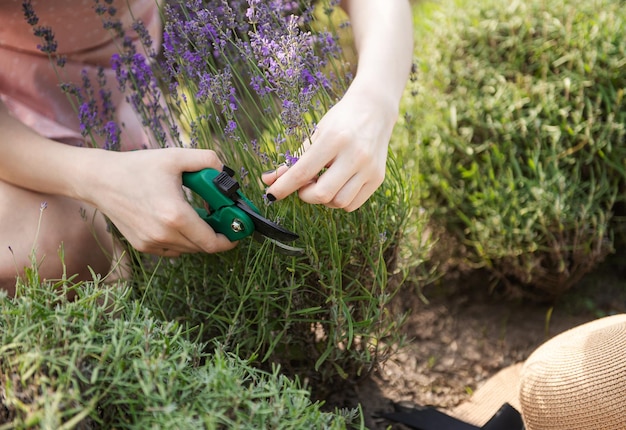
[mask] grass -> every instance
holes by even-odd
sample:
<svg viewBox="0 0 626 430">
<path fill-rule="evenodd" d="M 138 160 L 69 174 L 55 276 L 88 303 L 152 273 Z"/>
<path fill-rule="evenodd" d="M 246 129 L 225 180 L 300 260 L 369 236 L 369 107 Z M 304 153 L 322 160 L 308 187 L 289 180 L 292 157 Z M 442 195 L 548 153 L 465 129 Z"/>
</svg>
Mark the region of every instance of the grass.
<svg viewBox="0 0 626 430">
<path fill-rule="evenodd" d="M 418 124 L 413 141 L 415 168 L 423 205 L 433 221 L 461 244 L 454 252 L 468 265 L 487 269 L 495 285 L 511 294 L 541 300 L 555 300 L 594 269 L 612 250 L 616 227 L 612 218 L 623 195 L 624 167 L 624 37 L 624 13 L 616 3 L 598 0 L 580 5 L 561 0 L 504 3 L 484 1 L 478 8 L 463 1 L 420 2 L 417 16 L 428 32 L 417 31 L 419 51 L 411 93 L 404 99 L 408 123 Z"/>
<path fill-rule="evenodd" d="M 323 412 L 322 403 L 311 401 L 309 392 L 302 384 L 283 375 L 277 366 L 265 373 L 235 354 L 226 352 L 218 345 L 208 355 L 203 344 L 191 341 L 181 325 L 173 321 L 165 322 L 154 317 L 150 310 L 130 298 L 130 289 L 119 285 L 105 285 L 97 281 L 74 284 L 65 280 L 55 283 L 41 282 L 33 268 L 18 284 L 15 298 L 0 297 L 0 367 L 3 406 L 0 410 L 0 429 L 37 428 L 113 428 L 126 429 L 171 428 L 183 429 L 248 428 L 298 429 L 305 428 L 343 429 L 350 423 L 359 427 L 358 410 Z M 73 301 L 67 298 L 70 292 L 75 294 Z"/>
</svg>

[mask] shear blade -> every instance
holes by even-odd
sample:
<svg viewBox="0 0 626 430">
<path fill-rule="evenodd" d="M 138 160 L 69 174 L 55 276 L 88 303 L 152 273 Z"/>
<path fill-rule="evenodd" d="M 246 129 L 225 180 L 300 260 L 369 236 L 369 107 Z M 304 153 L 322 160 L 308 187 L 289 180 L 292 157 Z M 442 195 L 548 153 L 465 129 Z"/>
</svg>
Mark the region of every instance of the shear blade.
<svg viewBox="0 0 626 430">
<path fill-rule="evenodd" d="M 305 250 L 302 248 L 290 246 L 280 242 L 274 239 L 264 236 L 256 231 L 253 236 L 256 240 L 260 242 L 267 241 L 272 243 L 276 248 L 277 252 L 284 255 L 291 256 L 301 256 L 305 254 Z"/>
<path fill-rule="evenodd" d="M 242 200 L 239 199 L 235 201 L 236 206 L 245 212 L 251 218 L 256 230 L 264 236 L 270 239 L 274 239 L 281 242 L 290 242 L 295 240 L 299 237 L 296 233 L 292 232 L 277 224 L 265 218 L 252 209 Z"/>
</svg>

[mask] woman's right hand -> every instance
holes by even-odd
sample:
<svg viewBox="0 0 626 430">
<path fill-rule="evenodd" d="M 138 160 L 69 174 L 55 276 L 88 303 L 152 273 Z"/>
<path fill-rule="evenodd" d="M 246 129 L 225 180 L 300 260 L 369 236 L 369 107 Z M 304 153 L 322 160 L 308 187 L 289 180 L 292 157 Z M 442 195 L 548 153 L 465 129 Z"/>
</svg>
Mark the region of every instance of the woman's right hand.
<svg viewBox="0 0 626 430">
<path fill-rule="evenodd" d="M 67 197 L 90 204 L 106 215 L 136 250 L 157 255 L 174 256 L 184 253 L 204 252 L 211 253 L 229 250 L 237 246 L 225 236 L 217 233 L 204 221 L 200 218 L 185 197 L 182 186 L 182 173 L 207 168 L 222 169 L 222 164 L 214 151 L 208 150 L 177 148 L 152 149 L 123 152 L 108 151 L 101 149 L 78 147 L 57 142 L 39 135 L 12 116 L 0 100 L 0 180 L 22 188 L 40 193 Z"/>
<path fill-rule="evenodd" d="M 237 245 L 223 235 L 215 232 L 206 222 L 201 219 L 186 199 L 182 186 L 182 173 L 196 171 L 206 168 L 222 169 L 222 164 L 214 151 L 208 150 L 177 148 L 166 148 L 126 152 L 115 152 L 100 150 L 85 150 L 92 155 L 82 166 L 86 170 L 79 176 L 87 179 L 76 185 L 75 193 L 80 199 L 92 204 L 106 215 L 133 247 L 139 251 L 162 256 L 177 256 L 184 253 L 204 252 L 209 253 L 222 252 L 233 248 Z"/>
</svg>

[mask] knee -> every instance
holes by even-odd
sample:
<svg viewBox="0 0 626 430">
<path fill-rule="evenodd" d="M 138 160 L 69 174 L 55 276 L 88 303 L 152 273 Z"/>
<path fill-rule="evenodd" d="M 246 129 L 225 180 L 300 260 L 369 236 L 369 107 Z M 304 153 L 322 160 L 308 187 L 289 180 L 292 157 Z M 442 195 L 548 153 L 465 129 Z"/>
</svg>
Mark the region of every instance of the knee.
<svg viewBox="0 0 626 430">
<path fill-rule="evenodd" d="M 68 276 L 78 275 L 79 280 L 91 280 L 91 270 L 104 275 L 109 270 L 113 243 L 112 235 L 108 232 L 104 217 L 91 208 L 87 208 L 79 202 L 63 198 L 48 196 L 48 206 L 42 213 L 39 221 L 39 206 L 33 204 L 21 206 L 20 218 L 14 212 L 1 217 L 12 228 L 0 229 L 0 236 L 4 245 L 0 251 L 0 287 L 6 290 L 14 290 L 16 277 L 23 275 L 25 268 L 36 266 L 40 277 L 44 279 L 60 279 L 64 273 Z"/>
<path fill-rule="evenodd" d="M 79 214 L 83 208 L 74 210 L 77 215 L 65 214 L 72 221 L 66 223 L 60 222 L 50 223 L 46 228 L 42 229 L 41 236 L 36 249 L 36 255 L 40 259 L 39 270 L 42 278 L 51 279 L 58 279 L 64 272 L 69 276 L 78 275 L 78 280 L 87 280 L 91 279 L 90 268 L 96 273 L 104 274 L 110 268 L 110 258 L 112 251 L 112 236 L 107 230 L 107 226 L 104 217 L 93 209 L 87 209 L 87 216 Z"/>
<path fill-rule="evenodd" d="M 0 274 L 0 290 L 5 291 L 9 297 L 14 297 L 15 293 L 16 283 L 16 276 L 4 276 L 4 274 Z"/>
<path fill-rule="evenodd" d="M 626 428 L 626 313 L 596 320 L 580 326 L 558 335 L 541 346 L 528 358 L 522 370 L 520 384 L 520 403 L 527 430 L 548 429 L 569 429 L 595 430 L 622 429 Z"/>
</svg>

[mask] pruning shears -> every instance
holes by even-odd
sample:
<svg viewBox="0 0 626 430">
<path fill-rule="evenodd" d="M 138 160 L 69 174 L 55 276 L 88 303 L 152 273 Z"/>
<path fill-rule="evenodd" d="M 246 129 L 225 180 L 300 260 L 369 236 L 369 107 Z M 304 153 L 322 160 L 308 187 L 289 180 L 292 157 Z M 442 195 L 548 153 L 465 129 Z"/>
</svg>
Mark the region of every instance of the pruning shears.
<svg viewBox="0 0 626 430">
<path fill-rule="evenodd" d="M 261 215 L 259 209 L 240 191 L 240 185 L 234 178 L 234 171 L 224 165 L 222 172 L 209 168 L 194 172 L 183 172 L 183 184 L 202 198 L 207 203 L 208 208 L 195 207 L 195 209 L 199 216 L 217 232 L 224 234 L 230 241 L 237 241 L 252 235 L 258 239 L 264 238 L 275 244 L 279 252 L 288 255 L 296 256 L 304 254 L 304 249 L 287 245 L 282 242 L 294 242 L 299 236 L 278 224 L 267 219 Z"/>
</svg>

